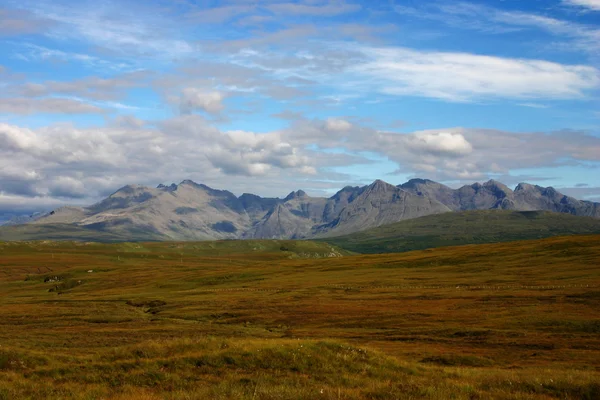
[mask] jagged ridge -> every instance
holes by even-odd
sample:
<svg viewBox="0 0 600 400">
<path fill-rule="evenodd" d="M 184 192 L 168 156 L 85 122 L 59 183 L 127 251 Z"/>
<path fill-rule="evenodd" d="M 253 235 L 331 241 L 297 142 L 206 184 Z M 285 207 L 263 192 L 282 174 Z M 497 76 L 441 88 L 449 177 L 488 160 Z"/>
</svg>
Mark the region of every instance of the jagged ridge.
<svg viewBox="0 0 600 400">
<path fill-rule="evenodd" d="M 380 180 L 363 187 L 345 187 L 330 198 L 312 197 L 300 189 L 282 199 L 262 197 L 246 193 L 238 197 L 226 190 L 218 190 L 186 179 L 179 184 L 163 185 L 153 188 L 136 185 L 125 186 L 98 203 L 85 208 L 65 207 L 26 223 L 33 224 L 66 223 L 111 233 L 134 240 L 140 236 L 177 240 L 243 239 L 258 238 L 306 238 L 338 236 L 392 223 L 434 214 L 456 211 L 498 209 L 522 211 L 541 210 L 600 218 L 600 204 L 576 199 L 561 194 L 554 189 L 521 183 L 513 190 L 499 182 L 491 180 L 482 184 L 478 183 L 454 189 L 433 181 L 424 179 L 414 179 L 404 184 L 395 186 Z"/>
</svg>

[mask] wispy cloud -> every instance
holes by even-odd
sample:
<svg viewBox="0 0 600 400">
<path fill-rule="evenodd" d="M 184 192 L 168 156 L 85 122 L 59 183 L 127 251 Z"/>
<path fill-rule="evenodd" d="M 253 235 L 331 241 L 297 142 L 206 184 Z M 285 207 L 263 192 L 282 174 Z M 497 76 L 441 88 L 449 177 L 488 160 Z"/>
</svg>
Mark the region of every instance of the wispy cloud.
<svg viewBox="0 0 600 400">
<path fill-rule="evenodd" d="M 600 0 L 563 0 L 563 3 L 570 5 L 575 6 L 581 7 L 596 11 L 600 11 Z"/>
<path fill-rule="evenodd" d="M 305 4 L 289 2 L 287 3 L 279 3 L 266 6 L 269 10 L 277 14 L 287 14 L 296 16 L 327 17 L 355 12 L 361 9 L 361 5 L 357 4 L 348 3 L 341 1 L 326 1 L 324 2 L 317 2 L 317 4 Z"/>
<path fill-rule="evenodd" d="M 0 37 L 24 35 L 42 33 L 54 25 L 54 21 L 50 19 L 40 18 L 26 10 L 19 10 L 3 8 L 0 8 Z"/>
<path fill-rule="evenodd" d="M 44 32 L 47 36 L 60 40 L 67 40 L 87 43 L 112 53 L 117 56 L 133 59 L 138 58 L 170 61 L 194 52 L 194 46 L 187 41 L 177 37 L 177 28 L 170 19 L 163 19 L 159 9 L 146 8 L 141 4 L 134 9 L 122 7 L 120 3 L 104 2 L 101 6 L 85 3 L 78 7 L 71 7 L 56 3 L 39 2 L 31 6 L 31 11 L 39 17 L 57 22 L 53 28 Z"/>
<path fill-rule="evenodd" d="M 12 113 L 14 114 L 27 115 L 39 113 L 62 114 L 96 114 L 106 112 L 101 108 L 75 99 L 59 98 L 44 98 L 40 99 L 24 98 L 0 98 L 0 112 Z"/>
<path fill-rule="evenodd" d="M 485 98 L 515 98 L 532 99 L 539 98 L 562 99 L 582 98 L 590 91 L 600 88 L 600 72 L 592 67 L 580 65 L 566 65 L 538 60 L 516 59 L 477 55 L 465 53 L 415 51 L 409 48 L 362 48 L 368 60 L 349 69 L 357 75 L 357 80 L 364 79 L 362 83 L 383 93 L 394 95 L 415 95 L 453 101 L 467 101 Z"/>
<path fill-rule="evenodd" d="M 545 104 L 535 103 L 528 102 L 526 103 L 518 103 L 519 106 L 531 108 L 544 109 L 550 108 L 551 107 Z"/>
<path fill-rule="evenodd" d="M 33 97 L 39 97 L 55 95 L 74 96 L 96 100 L 115 100 L 125 97 L 129 89 L 145 85 L 148 81 L 146 78 L 152 74 L 146 71 L 138 71 L 136 72 L 120 74 L 109 78 L 91 77 L 68 81 L 52 81 L 28 82 L 21 84 L 16 83 L 8 87 L 5 91 L 15 93 L 22 96 Z"/>
<path fill-rule="evenodd" d="M 418 7 L 398 6 L 394 8 L 397 13 L 423 19 L 433 20 L 459 29 L 477 30 L 481 32 L 497 34 L 513 33 L 518 31 L 536 29 L 544 31 L 557 37 L 559 41 L 569 40 L 571 45 L 562 47 L 565 49 L 585 51 L 594 53 L 600 50 L 600 31 L 597 27 L 551 17 L 544 15 L 519 11 L 508 11 L 478 4 L 464 2 L 450 3 L 424 3 Z M 597 0 L 580 0 L 587 3 L 597 3 Z"/>
<path fill-rule="evenodd" d="M 108 69 L 116 72 L 137 70 L 138 68 L 125 61 L 113 60 L 109 60 L 88 54 L 72 52 L 49 48 L 31 43 L 24 43 L 10 42 L 15 50 L 12 56 L 25 61 L 51 61 L 74 62 L 82 64 L 90 68 L 100 70 L 104 70 Z"/>
<path fill-rule="evenodd" d="M 245 4 L 241 5 L 232 5 L 210 8 L 206 8 L 187 13 L 185 17 L 190 20 L 196 23 L 218 24 L 223 23 L 242 16 L 247 15 L 256 9 L 256 6 Z"/>
</svg>

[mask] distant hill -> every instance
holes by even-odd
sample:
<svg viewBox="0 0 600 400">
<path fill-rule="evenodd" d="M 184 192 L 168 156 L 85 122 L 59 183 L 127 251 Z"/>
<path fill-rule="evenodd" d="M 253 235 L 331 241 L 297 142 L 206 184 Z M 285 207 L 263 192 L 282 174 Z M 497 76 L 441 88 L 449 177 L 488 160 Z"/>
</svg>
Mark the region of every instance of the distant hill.
<svg viewBox="0 0 600 400">
<path fill-rule="evenodd" d="M 101 231 L 82 226 L 70 224 L 53 223 L 55 224 L 36 224 L 14 225 L 0 226 L 0 241 L 21 241 L 44 240 L 58 240 L 81 241 L 106 242 L 143 241 L 154 241 L 162 239 L 159 236 L 150 234 L 139 233 L 134 238 L 109 232 Z"/>
<path fill-rule="evenodd" d="M 600 219 L 582 217 L 545 211 L 520 211 L 486 210 L 484 211 L 466 211 L 427 216 L 382 226 L 348 235 L 324 239 L 328 242 L 347 250 L 360 253 L 380 253 L 401 252 L 446 246 L 503 242 L 580 234 L 593 234 L 600 233 Z"/>
<path fill-rule="evenodd" d="M 292 192 L 284 198 L 264 198 L 251 194 L 236 195 L 226 190 L 218 190 L 189 180 L 167 186 L 161 185 L 155 188 L 137 185 L 127 185 L 96 204 L 86 207 L 63 207 L 44 214 L 35 214 L 29 217 L 12 221 L 0 233 L 5 239 L 34 237 L 44 239 L 81 235 L 98 240 L 122 240 L 126 241 L 159 240 L 191 241 L 231 239 L 300 239 L 323 238 L 350 234 L 366 229 L 425 216 L 470 210 L 504 210 L 527 211 L 542 210 L 574 215 L 600 218 L 600 203 L 578 200 L 564 195 L 552 189 L 521 183 L 513 190 L 502 184 L 492 180 L 482 184 L 478 183 L 454 189 L 429 180 L 414 179 L 397 186 L 378 180 L 367 186 L 345 187 L 329 198 L 310 196 L 302 190 Z M 16 228 L 23 226 L 44 226 L 39 228 Z"/>
</svg>

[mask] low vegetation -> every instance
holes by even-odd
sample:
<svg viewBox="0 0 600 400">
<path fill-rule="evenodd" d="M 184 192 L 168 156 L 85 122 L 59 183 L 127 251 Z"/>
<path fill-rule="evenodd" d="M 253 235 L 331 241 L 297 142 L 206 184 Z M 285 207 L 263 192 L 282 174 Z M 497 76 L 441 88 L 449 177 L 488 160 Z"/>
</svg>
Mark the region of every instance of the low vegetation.
<svg viewBox="0 0 600 400">
<path fill-rule="evenodd" d="M 323 239 L 349 251 L 368 254 L 411 251 L 446 246 L 454 246 L 470 244 L 482 244 L 544 238 L 548 237 L 583 234 L 600 234 L 600 219 L 543 211 L 524 211 L 479 210 L 473 211 L 447 213 L 422 217 L 379 227 L 344 236 Z"/>
<path fill-rule="evenodd" d="M 14 242 L 0 243 L 0 399 L 422 399 L 600 399 L 600 315 L 600 236 L 578 236 L 519 242 L 441 248 L 400 254 L 352 255 L 326 243 L 281 241 L 154 243 Z"/>
<path fill-rule="evenodd" d="M 22 224 L 24 225 L 4 226 L 0 226 L 0 241 L 45 240 L 67 240 L 86 241 L 109 242 L 125 242 L 127 238 L 114 233 L 105 232 L 71 224 Z M 153 238 L 147 236 L 146 240 L 152 240 Z"/>
</svg>

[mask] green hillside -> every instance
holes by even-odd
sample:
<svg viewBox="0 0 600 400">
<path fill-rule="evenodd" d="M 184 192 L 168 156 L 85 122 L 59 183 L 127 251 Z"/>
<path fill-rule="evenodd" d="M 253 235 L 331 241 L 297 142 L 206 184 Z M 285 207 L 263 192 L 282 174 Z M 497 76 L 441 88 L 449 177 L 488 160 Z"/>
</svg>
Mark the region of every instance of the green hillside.
<svg viewBox="0 0 600 400">
<path fill-rule="evenodd" d="M 100 230 L 92 229 L 71 224 L 23 224 L 25 225 L 4 226 L 0 227 L 0 241 L 20 241 L 43 240 L 58 240 L 81 241 L 106 242 L 143 241 L 149 241 L 160 240 L 160 237 L 151 233 L 143 232 L 136 233 L 135 237 L 130 237 Z"/>
<path fill-rule="evenodd" d="M 437 214 L 378 227 L 349 235 L 324 239 L 328 242 L 350 251 L 367 254 L 409 251 L 446 246 L 503 242 L 580 234 L 600 233 L 600 219 L 541 211 L 529 211 L 523 212 L 492 210 Z"/>
</svg>

